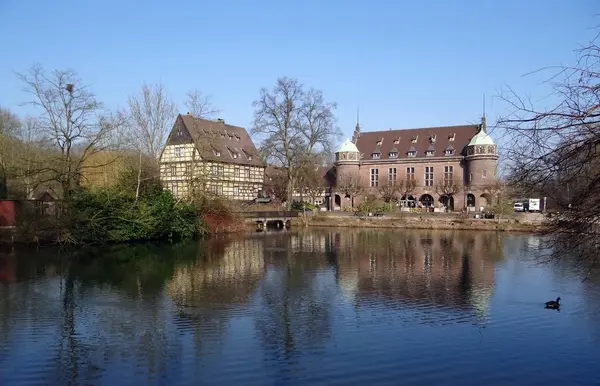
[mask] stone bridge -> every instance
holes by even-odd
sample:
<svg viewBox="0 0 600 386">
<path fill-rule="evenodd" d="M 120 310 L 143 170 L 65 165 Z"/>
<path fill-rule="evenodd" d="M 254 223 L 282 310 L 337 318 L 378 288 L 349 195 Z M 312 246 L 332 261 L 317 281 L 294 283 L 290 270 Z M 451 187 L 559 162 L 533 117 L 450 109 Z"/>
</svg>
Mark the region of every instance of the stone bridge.
<svg viewBox="0 0 600 386">
<path fill-rule="evenodd" d="M 291 228 L 291 219 L 299 216 L 299 212 L 295 211 L 251 211 L 239 213 L 244 218 L 246 222 L 251 223 L 255 223 L 260 230 L 269 225 L 273 225 L 278 228 Z"/>
</svg>

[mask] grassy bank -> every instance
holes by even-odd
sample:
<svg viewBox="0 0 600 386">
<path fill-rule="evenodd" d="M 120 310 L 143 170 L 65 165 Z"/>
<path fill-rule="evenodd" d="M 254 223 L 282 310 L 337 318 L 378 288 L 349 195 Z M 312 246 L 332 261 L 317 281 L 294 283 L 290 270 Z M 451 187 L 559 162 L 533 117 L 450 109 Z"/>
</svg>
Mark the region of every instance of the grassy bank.
<svg viewBox="0 0 600 386">
<path fill-rule="evenodd" d="M 423 216 L 412 214 L 393 214 L 380 217 L 362 217 L 351 215 L 338 215 L 334 213 L 321 213 L 310 216 L 295 218 L 291 225 L 299 227 L 337 227 L 360 228 L 386 228 L 409 229 L 454 230 L 477 230 L 523 232 L 536 232 L 541 230 L 542 225 L 540 221 L 530 221 L 524 222 L 517 219 L 475 219 L 459 215 L 437 214 Z"/>
</svg>

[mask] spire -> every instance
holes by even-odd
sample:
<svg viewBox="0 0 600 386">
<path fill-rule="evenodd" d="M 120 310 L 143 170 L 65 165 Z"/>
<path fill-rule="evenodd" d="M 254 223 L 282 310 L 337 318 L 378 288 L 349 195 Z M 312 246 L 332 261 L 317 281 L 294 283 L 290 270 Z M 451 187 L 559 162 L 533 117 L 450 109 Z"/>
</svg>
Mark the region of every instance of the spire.
<svg viewBox="0 0 600 386">
<path fill-rule="evenodd" d="M 357 121 L 353 135 L 352 140 L 353 143 L 357 142 L 356 141 L 360 136 L 360 132 L 359 113 L 359 108 L 357 105 Z"/>
<path fill-rule="evenodd" d="M 485 92 L 483 95 L 483 114 L 481 120 L 481 130 L 482 132 L 487 134 L 486 116 L 485 109 Z"/>
</svg>

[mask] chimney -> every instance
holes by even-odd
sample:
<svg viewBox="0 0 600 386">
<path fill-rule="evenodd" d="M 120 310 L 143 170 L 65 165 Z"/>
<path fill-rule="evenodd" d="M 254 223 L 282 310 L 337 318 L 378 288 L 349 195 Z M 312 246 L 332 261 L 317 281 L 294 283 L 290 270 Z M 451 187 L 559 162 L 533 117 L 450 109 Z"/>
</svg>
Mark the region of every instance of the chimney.
<svg viewBox="0 0 600 386">
<path fill-rule="evenodd" d="M 218 118 L 217 121 L 222 124 L 226 123 L 225 122 L 224 119 L 220 118 Z"/>
</svg>

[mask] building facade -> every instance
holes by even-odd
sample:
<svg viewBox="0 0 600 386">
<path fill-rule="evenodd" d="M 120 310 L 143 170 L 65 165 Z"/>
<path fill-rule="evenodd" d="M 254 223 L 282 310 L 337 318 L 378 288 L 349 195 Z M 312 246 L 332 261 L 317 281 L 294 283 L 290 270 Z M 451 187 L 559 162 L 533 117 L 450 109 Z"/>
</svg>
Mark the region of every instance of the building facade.
<svg viewBox="0 0 600 386">
<path fill-rule="evenodd" d="M 496 180 L 496 169 L 498 157 L 496 145 L 487 132 L 485 116 L 480 125 L 468 125 L 414 129 L 361 132 L 358 123 L 351 141 L 347 140 L 335 154 L 336 184 L 331 190 L 330 207 L 335 210 L 346 209 L 355 205 L 369 196 L 379 197 L 393 195 L 399 206 L 426 208 L 433 210 L 480 210 L 492 203 L 492 193 L 490 187 Z"/>
<path fill-rule="evenodd" d="M 265 165 L 248 133 L 244 128 L 227 124 L 221 119 L 215 121 L 198 118 L 188 114 L 178 116 L 160 157 L 160 177 L 164 188 L 168 189 L 177 197 L 190 197 L 200 194 L 207 193 L 235 200 L 249 201 L 255 199 L 263 188 Z"/>
</svg>

